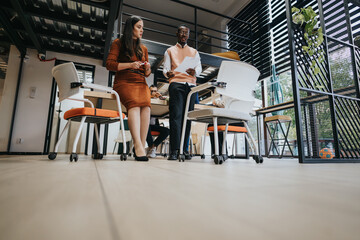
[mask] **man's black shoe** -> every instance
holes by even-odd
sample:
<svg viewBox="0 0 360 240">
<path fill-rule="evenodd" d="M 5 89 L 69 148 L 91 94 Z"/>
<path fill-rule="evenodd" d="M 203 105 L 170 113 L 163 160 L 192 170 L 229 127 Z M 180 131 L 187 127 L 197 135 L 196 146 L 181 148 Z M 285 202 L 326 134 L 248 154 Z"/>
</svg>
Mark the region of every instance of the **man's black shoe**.
<svg viewBox="0 0 360 240">
<path fill-rule="evenodd" d="M 190 152 L 184 152 L 185 158 L 185 160 L 191 160 L 192 158 L 192 156 L 188 153 Z"/>
<path fill-rule="evenodd" d="M 167 160 L 177 160 L 178 158 L 178 153 L 176 152 L 171 152 Z"/>
</svg>

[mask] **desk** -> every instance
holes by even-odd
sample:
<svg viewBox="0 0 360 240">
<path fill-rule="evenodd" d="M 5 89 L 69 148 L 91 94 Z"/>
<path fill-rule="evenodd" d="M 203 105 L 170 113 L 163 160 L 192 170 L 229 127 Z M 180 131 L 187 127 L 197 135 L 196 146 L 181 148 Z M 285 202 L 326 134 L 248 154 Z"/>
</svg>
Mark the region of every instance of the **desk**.
<svg viewBox="0 0 360 240">
<path fill-rule="evenodd" d="M 89 99 L 96 107 L 101 108 L 115 110 L 117 110 L 116 100 L 115 95 L 114 95 L 110 93 L 100 92 L 88 91 L 84 91 L 84 98 Z M 155 117 L 163 117 L 168 114 L 169 110 L 168 105 L 168 101 L 164 100 L 161 100 L 157 98 L 152 98 L 151 101 L 151 115 Z M 126 109 L 122 104 L 122 110 L 125 114 L 126 113 Z"/>
<path fill-rule="evenodd" d="M 117 110 L 116 100 L 115 95 L 114 95 L 110 93 L 100 92 L 88 91 L 84 91 L 84 98 L 89 99 L 96 107 L 101 108 L 113 110 Z M 151 98 L 151 116 L 156 117 L 164 117 L 169 114 L 169 110 L 168 101 L 159 99 L 157 98 Z M 194 108 L 197 109 L 212 108 L 215 106 L 209 105 L 199 104 L 195 104 Z M 122 110 L 125 114 L 126 113 L 126 109 L 122 104 Z"/>
</svg>

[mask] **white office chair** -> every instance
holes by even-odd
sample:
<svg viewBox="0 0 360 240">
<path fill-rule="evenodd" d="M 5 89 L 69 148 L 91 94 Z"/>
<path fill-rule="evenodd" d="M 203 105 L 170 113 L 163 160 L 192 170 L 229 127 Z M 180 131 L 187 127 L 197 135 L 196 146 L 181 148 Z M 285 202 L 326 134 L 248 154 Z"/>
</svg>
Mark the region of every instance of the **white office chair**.
<svg viewBox="0 0 360 240">
<path fill-rule="evenodd" d="M 255 101 L 253 94 L 260 72 L 253 66 L 244 62 L 232 61 L 222 61 L 217 78 L 218 83 L 206 83 L 192 88 L 187 97 L 181 139 L 179 161 L 184 161 L 185 157 L 183 153 L 183 148 L 184 144 L 186 121 L 190 120 L 208 123 L 213 123 L 214 127 L 215 153 L 214 160 L 215 164 L 222 164 L 225 159 L 224 157 L 219 155 L 218 132 L 218 124 L 226 125 L 223 146 L 225 146 L 226 137 L 229 123 L 243 122 L 247 130 L 246 137 L 255 154 L 253 157 L 256 163 L 262 163 L 263 160 L 258 150 L 247 123 L 251 118 L 250 114 L 252 110 Z M 218 93 L 222 95 L 225 99 L 225 108 L 208 108 L 199 110 L 195 110 L 188 112 L 191 95 L 201 90 L 215 86 Z"/>
<path fill-rule="evenodd" d="M 52 74 L 56 81 L 59 89 L 59 103 L 65 99 L 77 101 L 86 102 L 92 107 L 86 107 L 71 109 L 65 112 L 64 117 L 68 121 L 59 138 L 55 146 L 54 151 L 48 155 L 49 160 L 53 160 L 56 158 L 59 145 L 65 133 L 69 127 L 71 121 L 80 121 L 80 126 L 77 132 L 73 145 L 72 152 L 70 156 L 70 162 L 79 160 L 76 152 L 76 148 L 82 129 L 84 122 L 94 123 L 94 130 L 97 142 L 98 152 L 92 156 L 95 159 L 102 159 L 103 155 L 99 140 L 97 124 L 105 124 L 120 121 L 122 132 L 124 146 L 123 153 L 120 158 L 122 160 L 126 160 L 127 157 L 126 152 L 126 142 L 123 119 L 125 115 L 121 111 L 120 99 L 117 93 L 112 88 L 100 85 L 94 84 L 83 83 L 79 80 L 76 69 L 73 63 L 69 62 L 55 66 L 52 70 Z M 80 87 L 89 88 L 109 92 L 115 94 L 118 108 L 118 111 L 94 108 L 93 103 L 79 94 Z"/>
</svg>

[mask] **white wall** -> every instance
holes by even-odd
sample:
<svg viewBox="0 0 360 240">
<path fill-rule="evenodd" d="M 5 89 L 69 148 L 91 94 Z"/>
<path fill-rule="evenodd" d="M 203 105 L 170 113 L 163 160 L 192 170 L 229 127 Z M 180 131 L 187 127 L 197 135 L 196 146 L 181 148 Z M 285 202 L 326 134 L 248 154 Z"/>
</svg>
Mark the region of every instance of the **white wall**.
<svg viewBox="0 0 360 240">
<path fill-rule="evenodd" d="M 27 56 L 23 65 L 22 76 L 20 82 L 18 99 L 14 123 L 10 152 L 43 152 L 48 115 L 52 82 L 51 70 L 55 63 L 54 61 L 46 62 L 39 61 L 37 57 L 37 51 L 33 49 L 27 49 Z M 11 118 L 15 96 L 18 73 L 20 62 L 19 53 L 15 47 L 11 45 L 7 73 L 4 85 L 2 100 L 0 104 L 0 151 L 7 151 L 8 140 L 11 123 Z M 102 60 L 99 60 L 77 56 L 52 52 L 47 52 L 46 57 L 49 59 L 55 57 L 60 60 L 77 62 L 91 65 L 95 65 L 95 71 L 94 82 L 98 84 L 108 85 L 108 72 L 105 67 L 102 67 Z M 29 97 L 31 87 L 36 87 L 36 93 L 34 98 Z M 23 143 L 17 143 L 21 137 Z M 118 134 L 116 130 L 115 137 Z"/>
<path fill-rule="evenodd" d="M 15 46 L 12 45 L 10 48 L 7 70 L 2 92 L 2 98 L 0 104 L 0 152 L 6 152 L 8 143 L 11 123 L 12 115 L 13 108 L 15 100 L 15 94 L 17 83 L 18 74 L 20 62 L 20 53 Z"/>
</svg>

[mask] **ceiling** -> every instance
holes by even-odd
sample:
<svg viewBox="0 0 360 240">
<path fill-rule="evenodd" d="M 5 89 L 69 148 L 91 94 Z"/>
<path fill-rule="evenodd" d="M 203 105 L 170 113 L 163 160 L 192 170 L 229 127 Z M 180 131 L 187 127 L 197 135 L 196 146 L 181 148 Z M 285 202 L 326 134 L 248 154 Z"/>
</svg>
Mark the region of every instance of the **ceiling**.
<svg viewBox="0 0 360 240">
<path fill-rule="evenodd" d="M 13 0 L 9 1 L 1 1 L 0 6 L 0 44 L 10 43 L 16 45 L 19 50 L 24 54 L 27 48 L 36 48 L 40 53 L 44 53 L 48 50 L 85 56 L 100 59 L 105 59 L 108 50 L 111 42 L 116 36 L 113 37 L 114 23 L 116 27 L 121 0 Z M 153 20 L 166 23 L 170 25 L 178 26 L 180 21 L 176 21 L 159 16 L 161 13 L 185 21 L 194 22 L 194 8 L 184 4 L 192 4 L 222 14 L 226 14 L 232 9 L 236 9 L 240 10 L 249 0 L 199 0 L 195 1 L 187 0 L 182 1 L 164 0 L 124 0 L 124 11 L 146 17 Z M 168 33 L 168 35 L 152 38 L 150 31 L 147 36 L 146 30 L 143 37 L 165 43 L 172 44 L 176 41 L 175 34 L 176 29 L 168 26 L 161 26 L 150 21 L 144 21 L 145 25 Z M 198 24 L 202 24 L 205 26 L 212 26 L 213 22 L 217 20 L 218 16 L 200 11 L 198 11 Z M 159 14 L 153 14 L 136 9 L 131 9 L 125 6 L 127 4 L 138 8 L 142 8 Z M 124 15 L 123 20 L 128 17 Z"/>
</svg>

